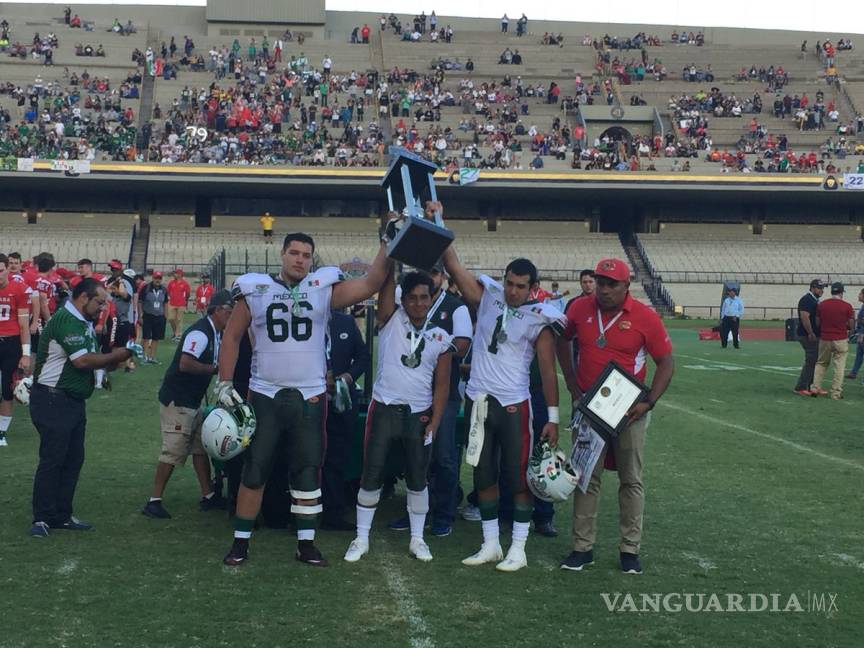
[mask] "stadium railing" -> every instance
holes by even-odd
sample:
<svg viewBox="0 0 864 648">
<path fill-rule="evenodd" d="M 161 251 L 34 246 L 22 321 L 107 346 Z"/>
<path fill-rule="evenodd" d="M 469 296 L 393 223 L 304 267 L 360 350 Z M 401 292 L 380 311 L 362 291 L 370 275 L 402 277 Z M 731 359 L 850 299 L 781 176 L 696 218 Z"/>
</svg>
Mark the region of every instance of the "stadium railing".
<svg viewBox="0 0 864 648">
<path fill-rule="evenodd" d="M 797 317 L 797 307 L 778 307 L 748 306 L 746 319 L 755 319 L 766 320 L 785 319 L 791 317 Z M 689 305 L 687 306 L 680 306 L 680 317 L 703 318 L 719 318 L 720 314 L 721 306 L 717 305 L 711 306 Z M 761 312 L 761 317 L 755 316 Z"/>
<path fill-rule="evenodd" d="M 864 284 L 864 273 L 830 273 L 824 274 L 809 272 L 794 273 L 782 272 L 752 272 L 744 271 L 722 272 L 679 270 L 652 269 L 652 277 L 662 277 L 662 281 L 673 283 L 703 283 L 731 281 L 739 281 L 748 283 L 769 284 L 798 284 L 807 285 L 815 276 L 829 283 L 837 281 L 853 284 Z"/>
</svg>

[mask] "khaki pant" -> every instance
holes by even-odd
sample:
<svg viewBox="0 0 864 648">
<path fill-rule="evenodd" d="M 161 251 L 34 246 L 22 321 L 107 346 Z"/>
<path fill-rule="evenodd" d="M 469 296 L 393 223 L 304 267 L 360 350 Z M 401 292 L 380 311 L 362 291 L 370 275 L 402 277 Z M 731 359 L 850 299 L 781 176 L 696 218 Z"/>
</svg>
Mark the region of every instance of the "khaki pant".
<svg viewBox="0 0 864 648">
<path fill-rule="evenodd" d="M 162 446 L 159 461 L 176 466 L 183 466 L 189 455 L 204 455 L 205 451 L 202 444 L 201 435 L 202 410 L 175 406 L 173 401 L 167 406 L 160 404 L 160 424 L 162 436 Z"/>
<path fill-rule="evenodd" d="M 619 503 L 619 525 L 621 537 L 618 551 L 639 554 L 641 541 L 644 501 L 642 477 L 642 464 L 645 435 L 651 416 L 649 411 L 644 417 L 627 428 L 612 442 L 619 481 L 618 499 Z M 593 471 L 587 490 L 584 494 L 577 488 L 574 494 L 573 511 L 573 528 L 574 550 L 582 552 L 591 550 L 596 540 L 596 521 L 599 495 L 605 457 L 609 445 L 604 449 Z"/>
<path fill-rule="evenodd" d="M 829 341 L 819 340 L 818 358 L 815 366 L 813 384 L 811 389 L 814 391 L 821 388 L 821 384 L 830 364 L 833 366 L 833 375 L 830 392 L 832 398 L 840 398 L 842 394 L 843 383 L 845 375 L 845 368 L 848 351 L 848 339 Z"/>
</svg>

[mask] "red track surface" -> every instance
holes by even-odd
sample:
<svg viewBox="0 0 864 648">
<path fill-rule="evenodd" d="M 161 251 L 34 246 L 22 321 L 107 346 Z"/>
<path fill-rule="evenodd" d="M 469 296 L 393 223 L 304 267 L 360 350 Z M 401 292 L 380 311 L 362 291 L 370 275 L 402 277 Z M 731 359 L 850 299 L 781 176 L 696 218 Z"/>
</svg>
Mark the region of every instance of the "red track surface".
<svg viewBox="0 0 864 648">
<path fill-rule="evenodd" d="M 742 340 L 761 341 L 785 341 L 785 333 L 784 328 L 777 328 L 741 328 L 739 334 Z M 715 334 L 713 339 L 705 341 L 719 341 L 719 334 Z"/>
</svg>

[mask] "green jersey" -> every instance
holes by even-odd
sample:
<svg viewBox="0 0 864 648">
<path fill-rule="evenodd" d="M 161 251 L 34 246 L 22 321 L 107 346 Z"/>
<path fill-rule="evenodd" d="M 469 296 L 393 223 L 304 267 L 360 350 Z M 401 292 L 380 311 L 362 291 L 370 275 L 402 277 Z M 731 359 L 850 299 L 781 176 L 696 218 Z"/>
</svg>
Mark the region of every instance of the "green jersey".
<svg viewBox="0 0 864 648">
<path fill-rule="evenodd" d="M 34 383 L 61 390 L 71 397 L 85 400 L 92 394 L 95 384 L 93 370 L 76 368 L 72 362 L 75 358 L 97 351 L 97 342 L 92 323 L 87 322 L 71 301 L 67 301 L 66 305 L 56 311 L 47 324 L 40 337 L 34 375 Z"/>
</svg>

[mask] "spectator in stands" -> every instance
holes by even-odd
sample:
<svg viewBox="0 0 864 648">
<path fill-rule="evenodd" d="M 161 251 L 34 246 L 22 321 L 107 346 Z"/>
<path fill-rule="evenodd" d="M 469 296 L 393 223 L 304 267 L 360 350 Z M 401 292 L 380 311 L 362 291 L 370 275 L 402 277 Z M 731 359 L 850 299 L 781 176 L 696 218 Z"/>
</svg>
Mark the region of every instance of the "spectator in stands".
<svg viewBox="0 0 864 648">
<path fill-rule="evenodd" d="M 818 304 L 824 290 L 824 285 L 818 278 L 811 281 L 809 290 L 799 301 L 797 309 L 798 313 L 797 336 L 805 354 L 804 362 L 794 391 L 800 395 L 807 396 L 811 395 L 811 386 L 814 381 L 814 371 L 819 349 L 819 325 L 816 315 Z"/>
<path fill-rule="evenodd" d="M 734 348 L 739 349 L 739 332 L 740 320 L 743 316 L 744 309 L 743 302 L 735 289 L 731 287 L 726 290 L 726 295 L 722 303 L 720 315 L 721 320 L 720 331 L 721 344 L 722 348 L 727 348 L 729 334 L 731 333 L 733 341 Z"/>
<path fill-rule="evenodd" d="M 862 305 L 859 309 L 857 316 L 855 332 L 856 350 L 856 357 L 852 369 L 846 377 L 850 379 L 855 379 L 864 361 L 864 288 L 859 293 L 858 300 Z"/>
<path fill-rule="evenodd" d="M 80 28 L 82 27 L 82 23 L 80 18 L 76 12 L 71 19 L 69 24 L 70 28 Z"/>
<path fill-rule="evenodd" d="M 262 226 L 264 239 L 266 244 L 273 244 L 273 225 L 275 221 L 268 210 L 259 220 Z"/>
<path fill-rule="evenodd" d="M 851 305 L 843 300 L 844 286 L 841 282 L 833 282 L 831 286 L 831 298 L 820 303 L 817 308 L 816 318 L 820 331 L 818 359 L 815 365 L 813 383 L 810 390 L 813 397 L 828 394 L 820 386 L 830 364 L 834 368 L 830 392 L 832 400 L 843 399 L 842 391 L 848 347 L 849 334 L 855 329 L 855 314 Z"/>
<path fill-rule="evenodd" d="M 502 16 L 501 23 L 501 31 L 502 33 L 506 33 L 508 32 L 509 24 L 509 19 L 506 13 Z"/>
</svg>

